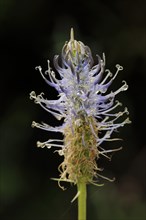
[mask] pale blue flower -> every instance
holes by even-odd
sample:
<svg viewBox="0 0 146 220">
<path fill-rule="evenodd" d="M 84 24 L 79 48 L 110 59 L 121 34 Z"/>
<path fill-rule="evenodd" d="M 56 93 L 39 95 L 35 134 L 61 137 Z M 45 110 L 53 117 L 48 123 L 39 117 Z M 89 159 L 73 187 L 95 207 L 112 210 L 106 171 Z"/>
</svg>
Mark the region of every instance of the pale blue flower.
<svg viewBox="0 0 146 220">
<path fill-rule="evenodd" d="M 97 146 L 99 153 L 107 157 L 106 153 L 114 151 L 114 150 L 104 150 L 100 145 L 105 141 L 117 140 L 111 137 L 112 133 L 130 122 L 129 117 L 121 121 L 118 119 L 125 114 L 129 114 L 127 108 L 122 111 L 115 112 L 118 106 L 123 105 L 115 99 L 119 93 L 128 89 L 127 83 L 123 80 L 121 87 L 114 91 L 110 91 L 110 86 L 117 76 L 120 71 L 124 68 L 117 63 L 115 74 L 112 74 L 109 69 L 105 69 L 105 55 L 103 54 L 102 58 L 97 54 L 97 64 L 92 64 L 94 63 L 91 52 L 89 47 L 84 45 L 82 42 L 74 40 L 73 29 L 71 29 L 71 37 L 70 41 L 65 43 L 60 58 L 57 54 L 54 58 L 54 67 L 60 76 L 60 80 L 56 78 L 55 73 L 50 66 L 50 62 L 48 59 L 48 70 L 43 74 L 42 68 L 39 65 L 37 68 L 48 85 L 53 87 L 57 90 L 59 99 L 55 100 L 49 100 L 45 98 L 43 93 L 37 96 L 34 91 L 30 93 L 30 98 L 32 99 L 49 113 L 59 120 L 63 118 L 64 122 L 61 126 L 55 127 L 50 126 L 44 123 L 40 124 L 35 122 L 32 123 L 33 127 L 37 127 L 47 131 L 58 132 L 65 134 L 65 129 L 69 126 L 74 134 L 74 129 L 73 122 L 75 122 L 76 126 L 80 126 L 82 118 L 89 124 L 90 129 L 96 140 Z M 38 147 L 60 147 L 59 154 L 64 156 L 64 145 L 63 140 L 57 139 L 50 139 L 44 143 L 39 142 L 37 143 Z M 89 119 L 92 118 L 96 119 L 98 135 Z M 83 146 L 85 144 L 84 135 L 81 133 Z M 115 151 L 121 149 L 122 148 L 115 149 Z"/>
</svg>

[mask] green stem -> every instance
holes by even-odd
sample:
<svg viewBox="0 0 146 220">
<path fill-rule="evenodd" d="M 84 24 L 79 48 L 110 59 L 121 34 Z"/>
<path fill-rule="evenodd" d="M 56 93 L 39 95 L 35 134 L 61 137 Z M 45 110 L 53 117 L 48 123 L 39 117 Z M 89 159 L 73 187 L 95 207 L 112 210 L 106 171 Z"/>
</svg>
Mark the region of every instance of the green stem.
<svg viewBox="0 0 146 220">
<path fill-rule="evenodd" d="M 82 184 L 82 182 L 77 184 L 78 194 L 79 192 L 78 201 L 78 220 L 86 220 L 86 193 L 87 195 L 86 190 L 86 183 L 83 182 Z"/>
</svg>

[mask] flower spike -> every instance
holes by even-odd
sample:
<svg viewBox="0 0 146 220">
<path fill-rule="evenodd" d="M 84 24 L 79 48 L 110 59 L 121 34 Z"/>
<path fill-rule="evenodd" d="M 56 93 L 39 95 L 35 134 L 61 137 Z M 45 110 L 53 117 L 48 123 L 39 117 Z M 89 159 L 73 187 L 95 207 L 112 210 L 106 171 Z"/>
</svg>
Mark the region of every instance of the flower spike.
<svg viewBox="0 0 146 220">
<path fill-rule="evenodd" d="M 94 62 L 90 48 L 74 38 L 74 31 L 71 27 L 70 34 L 70 40 L 66 42 L 62 49 L 61 57 L 57 56 L 54 57 L 54 64 L 56 71 L 60 74 L 60 79 L 55 78 L 55 73 L 50 66 L 50 61 L 48 61 L 48 69 L 44 74 L 40 66 L 37 68 L 42 76 L 49 86 L 51 86 L 57 90 L 59 97 L 57 100 L 48 100 L 44 98 L 44 94 L 37 95 L 34 91 L 30 93 L 30 98 L 36 103 L 59 120 L 64 119 L 63 125 L 56 127 L 50 126 L 44 123 L 40 124 L 35 122 L 32 123 L 32 126 L 48 131 L 57 132 L 61 132 L 64 136 L 63 140 L 59 139 L 50 139 L 44 142 L 37 142 L 37 146 L 42 148 L 47 147 L 48 149 L 52 147 L 59 149 L 57 153 L 65 158 L 59 167 L 60 174 L 60 178 L 54 180 L 65 181 L 77 184 L 81 182 L 97 184 L 95 182 L 99 177 L 110 181 L 114 181 L 98 173 L 101 171 L 97 163 L 101 155 L 111 160 L 111 153 L 121 150 L 122 147 L 115 149 L 103 149 L 101 146 L 104 141 L 115 141 L 120 139 L 112 137 L 112 133 L 130 122 L 129 118 L 123 119 L 123 117 L 129 113 L 126 107 L 123 111 L 116 111 L 117 107 L 123 105 L 115 99 L 118 93 L 128 90 L 128 84 L 123 80 L 123 85 L 118 89 L 114 91 L 109 90 L 110 86 L 113 82 L 123 67 L 118 64 L 116 66 L 116 74 L 112 74 L 109 69 L 105 69 L 105 54 L 102 58 L 97 54 L 98 64 L 93 65 Z M 60 58 L 61 65 L 57 62 Z M 77 195 L 74 199 L 79 196 Z"/>
</svg>

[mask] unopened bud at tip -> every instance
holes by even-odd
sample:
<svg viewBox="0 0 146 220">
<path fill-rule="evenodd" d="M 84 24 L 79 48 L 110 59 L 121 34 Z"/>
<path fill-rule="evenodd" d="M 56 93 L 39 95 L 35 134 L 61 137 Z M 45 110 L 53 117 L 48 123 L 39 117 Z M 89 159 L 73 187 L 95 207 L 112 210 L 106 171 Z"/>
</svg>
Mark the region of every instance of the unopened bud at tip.
<svg viewBox="0 0 146 220">
<path fill-rule="evenodd" d="M 73 28 L 71 28 L 70 35 L 70 41 L 74 41 L 74 32 Z"/>
</svg>

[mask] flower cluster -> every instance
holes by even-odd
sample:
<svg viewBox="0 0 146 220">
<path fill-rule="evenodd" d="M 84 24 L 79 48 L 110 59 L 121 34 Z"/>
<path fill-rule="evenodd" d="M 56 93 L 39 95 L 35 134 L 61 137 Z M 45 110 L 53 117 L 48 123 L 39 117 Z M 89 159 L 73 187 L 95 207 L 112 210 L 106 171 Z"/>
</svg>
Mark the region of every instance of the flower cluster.
<svg viewBox="0 0 146 220">
<path fill-rule="evenodd" d="M 101 144 L 105 141 L 117 140 L 111 137 L 112 133 L 121 127 L 130 122 L 129 118 L 127 118 L 122 122 L 118 119 L 125 114 L 129 114 L 127 108 L 120 112 L 116 112 L 117 107 L 122 105 L 119 101 L 115 100 L 116 95 L 123 91 L 127 91 L 128 87 L 127 83 L 123 80 L 123 85 L 115 91 L 107 92 L 110 86 L 118 74 L 123 68 L 123 67 L 117 64 L 116 67 L 116 72 L 113 76 L 109 69 L 105 69 L 105 57 L 103 53 L 103 58 L 97 56 L 98 60 L 97 64 L 93 66 L 93 58 L 89 47 L 84 45 L 81 41 L 75 41 L 74 36 L 73 29 L 71 29 L 71 34 L 69 42 L 66 42 L 62 49 L 61 60 L 61 65 L 59 65 L 59 56 L 54 56 L 54 64 L 56 71 L 60 74 L 60 79 L 55 78 L 55 72 L 51 69 L 49 60 L 48 63 L 48 70 L 43 74 L 41 66 L 38 66 L 37 68 L 48 85 L 54 87 L 57 91 L 59 95 L 57 100 L 47 100 L 42 92 L 39 96 L 33 90 L 30 94 L 30 98 L 32 99 L 49 113 L 59 120 L 63 118 L 64 122 L 61 126 L 53 127 L 45 123 L 40 124 L 33 121 L 32 126 L 48 131 L 63 133 L 65 139 L 50 139 L 42 143 L 38 141 L 37 146 L 42 148 L 46 146 L 48 148 L 57 147 L 59 155 L 64 156 L 64 159 L 59 168 L 60 172 L 60 180 L 72 182 L 75 184 L 83 181 L 87 183 L 94 182 L 94 177 L 101 176 L 98 171 L 102 170 L 98 167 L 97 162 L 98 158 L 102 155 L 110 159 L 109 153 L 119 150 L 122 148 L 108 150 L 102 149 Z"/>
</svg>

